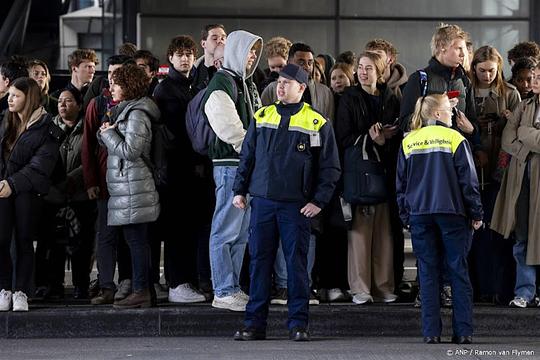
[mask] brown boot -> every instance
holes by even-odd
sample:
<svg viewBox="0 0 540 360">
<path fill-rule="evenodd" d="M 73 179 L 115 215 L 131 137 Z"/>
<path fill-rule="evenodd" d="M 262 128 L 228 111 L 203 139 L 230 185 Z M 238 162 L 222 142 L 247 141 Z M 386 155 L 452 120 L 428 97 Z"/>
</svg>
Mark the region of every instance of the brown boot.
<svg viewBox="0 0 540 360">
<path fill-rule="evenodd" d="M 123 300 L 115 301 L 113 307 L 117 309 L 146 308 L 151 307 L 151 297 L 150 292 L 147 288 L 143 290 L 135 291 Z"/>
<path fill-rule="evenodd" d="M 114 290 L 105 288 L 102 288 L 99 292 L 97 296 L 91 299 L 91 304 L 94 305 L 113 304 L 114 300 Z"/>
</svg>

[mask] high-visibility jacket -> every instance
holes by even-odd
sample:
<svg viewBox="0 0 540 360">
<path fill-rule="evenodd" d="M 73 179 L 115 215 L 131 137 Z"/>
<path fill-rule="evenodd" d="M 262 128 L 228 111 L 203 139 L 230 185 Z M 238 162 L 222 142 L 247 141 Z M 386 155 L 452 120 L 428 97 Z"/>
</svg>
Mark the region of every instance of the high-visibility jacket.
<svg viewBox="0 0 540 360">
<path fill-rule="evenodd" d="M 294 104 L 284 104 L 278 103 L 264 107 L 257 111 L 250 125 L 240 153 L 240 162 L 234 186 L 235 194 L 256 196 L 278 201 L 301 201 L 312 202 L 322 208 L 330 201 L 340 174 L 340 168 L 337 147 L 332 127 L 325 117 L 314 110 L 309 104 L 301 102 Z"/>
<path fill-rule="evenodd" d="M 431 121 L 428 125 L 412 132 L 403 139 L 398 158 L 396 183 L 397 191 L 397 198 L 401 218 L 404 224 L 408 224 L 409 215 L 446 214 L 453 214 L 462 215 L 475 220 L 482 220 L 483 213 L 477 176 L 470 147 L 467 140 L 457 131 L 447 127 L 443 123 Z"/>
</svg>

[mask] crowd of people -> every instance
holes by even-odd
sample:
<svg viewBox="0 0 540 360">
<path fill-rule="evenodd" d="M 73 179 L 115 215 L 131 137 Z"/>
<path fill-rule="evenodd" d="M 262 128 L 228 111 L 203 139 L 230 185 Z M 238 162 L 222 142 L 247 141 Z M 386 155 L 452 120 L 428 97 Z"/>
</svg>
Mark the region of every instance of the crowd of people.
<svg viewBox="0 0 540 360">
<path fill-rule="evenodd" d="M 308 340 L 308 303 L 347 301 L 360 305 L 375 302 L 390 303 L 403 299 L 404 230 L 410 230 L 418 265 L 420 291 L 415 304 L 421 306 L 425 342 L 440 342 L 440 304 L 454 307 L 454 342 L 471 343 L 473 300 L 522 308 L 540 305 L 536 271 L 540 264 L 535 179 L 540 176 L 540 47 L 534 42 L 517 43 L 507 54 L 512 71 L 505 79 L 501 53 L 489 44 L 474 49 L 472 37 L 457 25 L 440 24 L 433 35 L 428 65 L 410 75 L 398 61 L 398 49 L 386 39 L 372 39 L 357 56 L 351 50 L 338 55 L 316 54 L 310 45 L 275 36 L 267 41 L 243 29 L 227 34 L 222 24 L 204 26 L 199 46 L 191 35 L 174 36 L 166 50 L 167 76 L 158 78 L 159 59 L 149 51 L 125 44 L 103 64 L 108 76 L 95 76 L 98 59 L 94 50 L 76 49 L 68 58 L 71 80 L 61 89 L 50 89 L 51 74 L 45 62 L 14 57 L 0 65 L 0 311 L 28 311 L 28 299 L 64 299 L 65 260 L 71 263 L 74 299 L 88 299 L 94 305 L 110 304 L 119 309 L 149 307 L 160 301 L 191 303 L 210 301 L 213 307 L 246 312 L 246 327 L 235 334 L 237 340 L 264 339 L 269 304 L 289 304 L 289 332 L 292 340 Z M 210 135 L 203 152 L 196 147 L 188 125 L 199 114 Z M 91 282 L 90 274 L 95 261 L 99 276 Z M 160 272 L 162 241 L 164 273 Z M 157 145 L 163 150 L 156 162 Z"/>
</svg>

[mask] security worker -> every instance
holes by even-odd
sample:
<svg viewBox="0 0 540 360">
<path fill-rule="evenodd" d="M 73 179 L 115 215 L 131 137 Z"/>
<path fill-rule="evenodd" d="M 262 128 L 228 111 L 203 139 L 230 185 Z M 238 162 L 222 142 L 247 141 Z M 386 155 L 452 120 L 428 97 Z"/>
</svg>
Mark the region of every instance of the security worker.
<svg viewBox="0 0 540 360">
<path fill-rule="evenodd" d="M 418 260 L 418 266 L 422 304 L 422 323 L 424 342 L 429 344 L 440 343 L 441 327 L 439 287 L 442 252 L 446 261 L 453 293 L 453 314 L 452 319 L 453 333 L 452 342 L 459 344 L 472 344 L 472 289 L 468 273 L 467 256 L 471 246 L 472 229 L 477 230 L 482 224 L 483 213 L 478 182 L 470 147 L 466 139 L 458 132 L 450 128 L 452 109 L 447 94 L 426 96 L 417 100 L 410 127 L 412 132 L 404 138 L 399 154 L 396 179 L 397 199 L 403 224 L 410 225 L 413 248 Z"/>
<path fill-rule="evenodd" d="M 328 120 L 301 100 L 308 81 L 308 74 L 300 66 L 289 64 L 282 69 L 277 80 L 277 96 L 279 101 L 257 111 L 246 135 L 240 156 L 240 162 L 233 189 L 235 194 L 233 205 L 243 210 L 247 205 L 247 193 L 252 197 L 249 248 L 251 258 L 250 269 L 250 297 L 246 308 L 245 327 L 235 333 L 234 340 L 252 340 L 265 339 L 273 265 L 280 238 L 284 250 L 288 275 L 288 317 L 289 339 L 297 341 L 306 341 L 310 339 L 308 329 L 308 307 L 310 294 L 307 267 L 307 256 L 310 233 L 310 219 L 318 214 L 331 198 L 340 174 L 338 151 L 332 127 Z"/>
</svg>

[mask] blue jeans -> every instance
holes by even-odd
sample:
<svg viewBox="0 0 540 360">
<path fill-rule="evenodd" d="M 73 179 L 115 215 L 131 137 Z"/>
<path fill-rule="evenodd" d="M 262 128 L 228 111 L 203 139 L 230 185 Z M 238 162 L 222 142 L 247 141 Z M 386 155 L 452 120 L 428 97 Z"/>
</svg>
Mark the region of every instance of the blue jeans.
<svg viewBox="0 0 540 360">
<path fill-rule="evenodd" d="M 523 177 L 521 190 L 516 205 L 516 217 L 515 236 L 516 242 L 513 248 L 513 254 L 516 261 L 516 282 L 514 292 L 516 297 L 520 297 L 530 302 L 534 299 L 535 293 L 536 276 L 537 266 L 526 265 L 526 260 L 528 236 L 530 185 L 530 180 L 527 169 Z"/>
<path fill-rule="evenodd" d="M 424 336 L 440 336 L 442 328 L 440 312 L 440 291 L 441 251 L 445 255 L 453 296 L 453 305 L 452 324 L 454 335 L 459 336 L 471 336 L 473 332 L 472 319 L 473 302 L 472 297 L 472 289 L 468 272 L 467 257 L 470 250 L 472 237 L 468 219 L 462 216 L 446 214 L 435 214 L 431 215 L 410 216 L 410 225 L 413 248 L 418 260 L 418 270 L 420 277 L 420 288 L 422 303 L 422 327 Z"/>
<path fill-rule="evenodd" d="M 148 233 L 149 223 L 138 223 L 136 224 L 129 224 L 118 227 L 122 231 L 130 250 L 132 263 L 133 285 L 133 291 L 141 291 L 150 289 L 150 243 Z"/>
<path fill-rule="evenodd" d="M 281 241 L 280 241 L 274 265 L 275 278 L 276 288 L 287 288 L 287 271 L 285 257 L 283 252 L 282 245 Z M 308 255 L 307 266 L 308 272 L 309 282 L 310 288 L 312 284 L 312 271 L 314 266 L 316 250 L 316 236 L 311 233 L 310 237 Z"/>
<path fill-rule="evenodd" d="M 216 205 L 212 221 L 210 240 L 210 258 L 212 281 L 215 295 L 219 297 L 229 296 L 240 291 L 239 280 L 245 249 L 248 238 L 248 229 L 251 210 L 249 206 L 243 210 L 235 208 L 232 204 L 234 195 L 232 190 L 237 170 L 237 166 L 215 166 L 213 170 L 216 187 Z"/>
<path fill-rule="evenodd" d="M 300 210 L 305 204 L 269 200 L 264 198 L 256 197 L 252 201 L 252 217 L 250 226 L 249 249 L 251 258 L 250 263 L 250 298 L 246 307 L 245 320 L 246 327 L 251 327 L 262 330 L 266 328 L 270 295 L 272 270 L 280 238 L 283 248 L 289 276 L 287 280 L 288 296 L 288 328 L 301 327 L 308 327 L 309 286 L 307 268 L 307 257 L 310 234 L 310 219 L 301 214 Z"/>
</svg>

